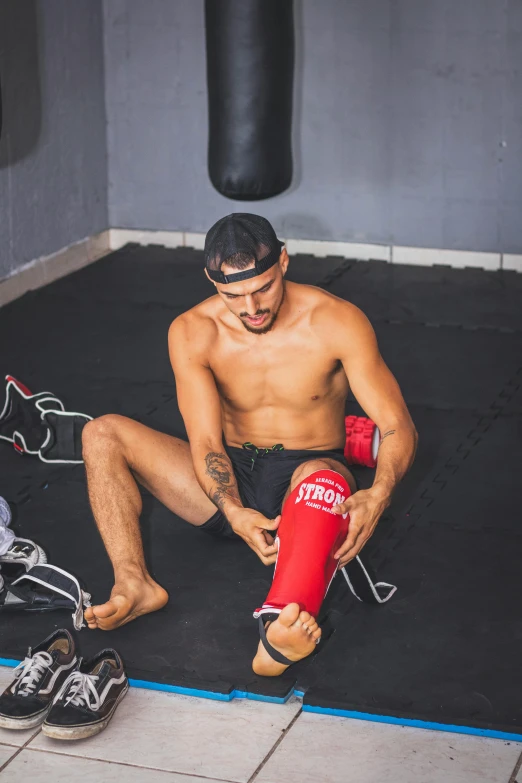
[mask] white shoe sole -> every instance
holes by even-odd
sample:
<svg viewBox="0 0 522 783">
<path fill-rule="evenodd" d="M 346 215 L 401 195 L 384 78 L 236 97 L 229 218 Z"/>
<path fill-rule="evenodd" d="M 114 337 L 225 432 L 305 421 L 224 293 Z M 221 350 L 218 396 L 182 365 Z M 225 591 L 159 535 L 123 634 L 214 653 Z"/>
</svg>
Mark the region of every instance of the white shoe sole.
<svg viewBox="0 0 522 783">
<path fill-rule="evenodd" d="M 110 714 L 103 720 L 93 724 L 74 726 L 58 726 L 44 722 L 42 726 L 42 733 L 50 738 L 61 740 L 77 740 L 87 738 L 96 735 L 105 729 L 112 718 L 119 704 L 129 690 L 129 685 L 127 684 L 126 688 L 121 692 L 116 701 Z"/>
<path fill-rule="evenodd" d="M 12 730 L 25 730 L 39 726 L 45 719 L 50 710 L 51 706 L 49 704 L 49 708 L 36 716 L 21 719 L 19 718 L 11 718 L 4 715 L 0 715 L 0 728 Z"/>
</svg>

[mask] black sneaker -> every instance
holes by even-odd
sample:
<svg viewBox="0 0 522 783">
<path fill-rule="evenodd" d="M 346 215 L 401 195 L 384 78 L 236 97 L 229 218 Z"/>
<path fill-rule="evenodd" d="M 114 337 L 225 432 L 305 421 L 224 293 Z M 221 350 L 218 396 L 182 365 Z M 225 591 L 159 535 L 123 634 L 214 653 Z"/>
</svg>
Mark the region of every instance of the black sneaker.
<svg viewBox="0 0 522 783">
<path fill-rule="evenodd" d="M 129 686 L 120 655 L 113 649 L 105 649 L 90 660 L 81 663 L 79 670 L 70 674 L 57 697 L 42 727 L 42 731 L 46 736 L 57 739 L 74 740 L 93 736 L 106 728 L 118 705 L 128 691 Z"/>
<path fill-rule="evenodd" d="M 29 648 L 26 659 L 14 669 L 14 679 L 0 697 L 0 727 L 10 729 L 20 730 L 32 728 L 42 723 L 51 708 L 54 699 L 70 674 L 78 665 L 73 638 L 67 630 L 59 629 L 34 648 Z"/>
</svg>

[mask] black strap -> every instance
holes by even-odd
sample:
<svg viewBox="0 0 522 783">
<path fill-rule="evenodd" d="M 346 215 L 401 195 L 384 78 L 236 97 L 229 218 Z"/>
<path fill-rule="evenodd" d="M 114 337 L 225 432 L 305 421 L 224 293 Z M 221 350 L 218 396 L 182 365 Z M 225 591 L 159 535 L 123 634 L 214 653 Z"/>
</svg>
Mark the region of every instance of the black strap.
<svg viewBox="0 0 522 783">
<path fill-rule="evenodd" d="M 67 417 L 60 416 L 58 420 L 60 420 L 60 425 L 61 429 L 60 434 L 63 438 L 63 445 L 66 457 L 75 454 L 75 439 L 74 435 L 75 431 L 75 416 L 65 416 Z"/>
<path fill-rule="evenodd" d="M 3 588 L 0 592 L 0 606 L 4 606 L 6 604 L 14 605 L 19 604 L 27 605 L 29 603 L 27 599 L 27 592 L 20 588 L 4 583 Z M 9 596 L 14 596 L 18 601 L 9 600 Z"/>
<path fill-rule="evenodd" d="M 48 436 L 40 450 L 39 457 L 46 462 L 63 462 L 78 463 L 82 462 L 81 436 L 83 428 L 90 418 L 87 414 L 67 412 L 58 410 L 43 411 L 42 418 L 48 429 Z"/>
<path fill-rule="evenodd" d="M 213 270 L 207 266 L 207 271 L 211 280 L 218 283 L 227 284 L 246 280 L 262 274 L 277 263 L 279 260 L 282 248 L 285 243 L 279 242 L 280 246 L 279 250 L 274 248 L 267 256 L 260 260 L 255 260 L 255 268 L 227 275 L 219 270 Z"/>
<path fill-rule="evenodd" d="M 296 662 L 287 658 L 281 653 L 273 647 L 270 643 L 267 638 L 266 631 L 263 620 L 262 614 L 259 618 L 259 629 L 261 641 L 265 649 L 268 653 L 275 661 L 285 665 L 291 665 Z"/>
</svg>

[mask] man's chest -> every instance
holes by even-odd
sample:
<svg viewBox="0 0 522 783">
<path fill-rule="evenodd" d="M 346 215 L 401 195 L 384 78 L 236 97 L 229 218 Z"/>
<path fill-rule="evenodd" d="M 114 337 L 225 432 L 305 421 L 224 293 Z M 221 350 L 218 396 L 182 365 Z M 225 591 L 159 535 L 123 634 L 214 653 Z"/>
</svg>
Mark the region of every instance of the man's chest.
<svg viewBox="0 0 522 783">
<path fill-rule="evenodd" d="M 262 344 L 260 335 L 258 345 L 238 345 L 218 346 L 212 357 L 211 366 L 220 394 L 231 404 L 240 408 L 255 406 L 286 404 L 293 399 L 294 404 L 324 397 L 334 391 L 344 392 L 348 385 L 342 364 L 315 340 L 292 339 L 278 345 L 274 342 Z"/>
</svg>

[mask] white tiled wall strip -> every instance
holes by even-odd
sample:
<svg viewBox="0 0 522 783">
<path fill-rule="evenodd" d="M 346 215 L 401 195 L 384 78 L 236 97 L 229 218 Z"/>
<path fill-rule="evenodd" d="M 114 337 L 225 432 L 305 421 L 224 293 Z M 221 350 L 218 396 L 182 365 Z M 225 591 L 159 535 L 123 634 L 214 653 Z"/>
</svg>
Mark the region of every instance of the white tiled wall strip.
<svg viewBox="0 0 522 783">
<path fill-rule="evenodd" d="M 185 246 L 203 249 L 205 233 L 174 231 L 159 231 L 112 228 L 95 236 L 86 238 L 51 255 L 27 263 L 11 276 L 0 281 L 0 306 L 14 300 L 29 290 L 40 287 L 70 273 L 131 242 L 143 245 L 154 244 L 172 248 Z M 358 259 L 363 261 L 372 259 L 401 264 L 424 265 L 440 264 L 458 268 L 475 267 L 490 270 L 504 269 L 522 273 L 522 255 L 427 248 L 406 247 L 344 242 L 297 239 L 286 238 L 286 245 L 289 255 L 301 254 L 314 255 L 318 257 L 335 256 Z"/>
</svg>

